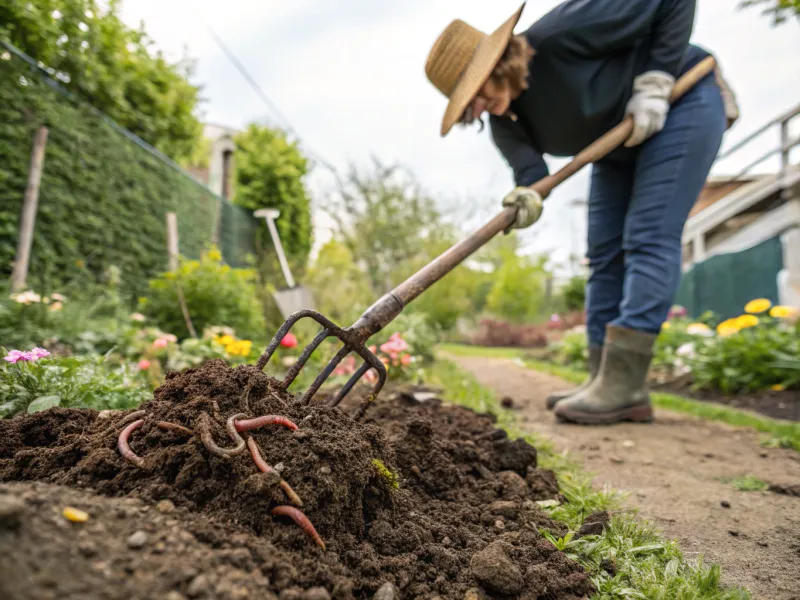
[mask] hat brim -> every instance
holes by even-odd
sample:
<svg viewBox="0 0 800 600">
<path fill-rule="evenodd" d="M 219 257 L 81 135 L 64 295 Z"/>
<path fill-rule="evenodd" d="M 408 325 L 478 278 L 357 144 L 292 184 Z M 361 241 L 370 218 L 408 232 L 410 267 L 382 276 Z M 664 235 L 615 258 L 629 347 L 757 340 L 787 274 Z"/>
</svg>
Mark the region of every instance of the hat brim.
<svg viewBox="0 0 800 600">
<path fill-rule="evenodd" d="M 525 5 L 524 1 L 517 11 L 505 22 L 481 41 L 468 65 L 450 96 L 441 124 L 441 136 L 444 137 L 459 120 L 467 107 L 487 80 L 503 54 L 513 33 L 514 28 L 518 22 Z"/>
</svg>

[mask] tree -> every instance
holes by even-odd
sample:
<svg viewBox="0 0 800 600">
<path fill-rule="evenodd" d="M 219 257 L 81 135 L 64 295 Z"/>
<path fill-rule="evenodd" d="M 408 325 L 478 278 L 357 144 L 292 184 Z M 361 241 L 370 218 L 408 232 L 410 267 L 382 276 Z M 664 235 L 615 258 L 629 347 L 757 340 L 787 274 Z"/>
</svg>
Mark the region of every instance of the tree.
<svg viewBox="0 0 800 600">
<path fill-rule="evenodd" d="M 340 241 L 331 240 L 321 247 L 315 261 L 308 270 L 305 282 L 314 292 L 319 311 L 342 326 L 350 324 L 372 303 L 371 290 L 365 274 L 359 269 L 349 248 Z"/>
<path fill-rule="evenodd" d="M 545 281 L 547 274 L 544 265 L 547 257 L 541 257 L 535 260 L 519 255 L 513 247 L 505 246 L 502 251 L 499 267 L 492 276 L 494 282 L 487 298 L 487 309 L 499 317 L 518 323 L 529 321 L 536 317 L 543 303 L 544 297 Z"/>
<path fill-rule="evenodd" d="M 199 101 L 199 88 L 189 83 L 193 68 L 192 62 L 185 58 L 175 63 L 168 62 L 160 52 L 153 52 L 151 43 L 142 26 L 135 30 L 126 26 L 119 18 L 120 0 L 110 0 L 104 10 L 97 0 L 7 0 L 0 5 L 0 39 L 12 44 L 42 64 L 50 74 L 69 90 L 165 154 L 178 161 L 190 155 L 202 132 L 202 126 L 194 114 Z"/>
<path fill-rule="evenodd" d="M 308 171 L 308 162 L 294 141 L 290 140 L 284 131 L 256 123 L 250 123 L 245 130 L 235 136 L 236 150 L 234 156 L 236 189 L 233 202 L 251 212 L 261 208 L 272 208 L 280 211 L 280 216 L 276 221 L 276 226 L 288 260 L 293 269 L 304 269 L 312 244 L 312 225 L 310 201 L 303 179 Z M 271 257 L 269 264 L 262 264 L 262 268 L 277 274 L 278 265 L 266 225 L 262 223 L 259 238 L 259 246 L 267 251 L 267 255 Z"/>
<path fill-rule="evenodd" d="M 378 298 L 434 259 L 457 240 L 455 228 L 444 220 L 433 199 L 423 193 L 413 176 L 398 165 L 388 166 L 373 158 L 370 171 L 360 171 L 352 166 L 345 178 L 339 180 L 337 192 L 324 207 L 336 224 L 336 236 L 349 250 L 356 264 L 365 274 L 369 287 L 370 303 Z M 414 301 L 404 312 L 424 313 L 429 323 L 443 329 L 451 328 L 460 315 L 473 311 L 472 297 L 479 282 L 478 275 L 461 264 Z M 336 293 L 335 288 L 329 288 L 329 293 Z"/>
<path fill-rule="evenodd" d="M 800 22 L 800 0 L 743 0 L 739 5 L 740 9 L 766 4 L 770 5 L 762 11 L 763 16 L 772 14 L 773 26 L 777 26 L 786 22 L 793 13 L 795 17 Z"/>
</svg>

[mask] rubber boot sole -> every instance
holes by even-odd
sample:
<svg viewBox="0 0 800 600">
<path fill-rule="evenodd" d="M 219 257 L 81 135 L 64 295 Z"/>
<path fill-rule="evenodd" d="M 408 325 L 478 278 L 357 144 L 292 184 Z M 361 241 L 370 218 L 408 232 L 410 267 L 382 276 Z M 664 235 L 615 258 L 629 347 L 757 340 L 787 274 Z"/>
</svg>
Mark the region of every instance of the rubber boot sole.
<svg viewBox="0 0 800 600">
<path fill-rule="evenodd" d="M 647 423 L 652 422 L 654 417 L 652 407 L 647 404 L 639 404 L 614 411 L 599 413 L 567 409 L 563 408 L 555 414 L 561 422 L 570 422 L 579 424 L 594 425 L 610 424 L 627 421 L 641 423 Z"/>
</svg>

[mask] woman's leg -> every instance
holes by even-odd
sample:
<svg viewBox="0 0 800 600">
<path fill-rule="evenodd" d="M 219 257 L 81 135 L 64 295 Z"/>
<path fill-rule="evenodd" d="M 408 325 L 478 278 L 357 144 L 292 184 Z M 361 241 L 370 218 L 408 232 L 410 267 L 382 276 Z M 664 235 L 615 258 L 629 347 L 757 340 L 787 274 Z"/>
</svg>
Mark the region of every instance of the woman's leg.
<svg viewBox="0 0 800 600">
<path fill-rule="evenodd" d="M 623 239 L 625 220 L 633 184 L 634 165 L 600 163 L 592 166 L 588 213 L 587 255 L 590 272 L 586 288 L 587 333 L 589 349 L 589 378 L 581 387 L 557 391 L 546 398 L 546 407 L 550 410 L 565 398 L 585 388 L 596 375 L 599 368 L 606 325 L 620 315 L 619 307 L 623 294 L 624 272 Z"/>
<path fill-rule="evenodd" d="M 593 383 L 583 391 L 559 403 L 555 412 L 560 418 L 581 422 L 604 423 L 627 419 L 649 420 L 652 414 L 645 390 L 646 377 L 652 355 L 652 346 L 673 301 L 681 275 L 681 237 L 686 220 L 704 185 L 719 148 L 726 124 L 720 90 L 710 75 L 693 88 L 671 108 L 664 129 L 641 145 L 636 160 L 631 200 L 623 232 L 624 266 L 625 276 L 619 314 L 606 327 L 606 342 L 599 374 Z"/>
</svg>

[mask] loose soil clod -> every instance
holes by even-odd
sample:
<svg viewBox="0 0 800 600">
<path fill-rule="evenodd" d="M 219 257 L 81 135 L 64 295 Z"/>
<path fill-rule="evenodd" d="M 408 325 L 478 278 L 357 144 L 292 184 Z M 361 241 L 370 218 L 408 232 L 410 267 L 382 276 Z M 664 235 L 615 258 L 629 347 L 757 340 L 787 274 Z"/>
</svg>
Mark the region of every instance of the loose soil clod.
<svg viewBox="0 0 800 600">
<path fill-rule="evenodd" d="M 86 498 L 70 497 L 70 504 L 92 508 L 92 527 L 80 528 L 85 552 L 68 552 L 75 542 L 68 529 L 38 530 L 48 522 L 30 510 L 32 523 L 12 539 L 0 536 L 0 555 L 15 554 L 15 567 L 0 596 L 32 600 L 43 590 L 27 583 L 54 569 L 58 574 L 49 584 L 52 597 L 74 597 L 69 590 L 82 589 L 82 597 L 115 597 L 119 564 L 147 585 L 140 589 L 123 585 L 129 600 L 188 594 L 188 585 L 200 572 L 187 573 L 187 565 L 204 565 L 210 591 L 220 600 L 241 597 L 222 585 L 233 576 L 261 573 L 257 590 L 243 582 L 254 598 L 303 597 L 303 590 L 325 588 L 333 600 L 367 600 L 389 582 L 404 599 L 463 600 L 468 591 L 482 588 L 487 599 L 527 600 L 527 589 L 546 589 L 548 600 L 571 600 L 593 594 L 593 584 L 581 566 L 558 551 L 537 532 L 544 527 L 560 538 L 568 531 L 534 503 L 560 495 L 551 472 L 537 468 L 535 448 L 521 440 L 482 435 L 496 428 L 493 417 L 436 402 L 411 403 L 387 394 L 358 422 L 348 414 L 357 401 L 346 398 L 341 408 L 326 407 L 324 398 L 302 407 L 276 381 L 250 365 L 233 368 L 215 359 L 198 368 L 168 375 L 165 383 L 141 409 L 135 447 L 147 460 L 148 469 L 137 468 L 117 450 L 117 437 L 99 436 L 111 425 L 117 432 L 130 416 L 120 414 L 98 419 L 96 411 L 58 408 L 0 421 L 0 482 L 38 481 L 67 488 Z M 244 422 L 241 395 L 250 382 L 247 415 L 283 415 L 298 428 L 250 429 L 250 452 L 216 455 L 208 447 Z M 470 568 L 474 555 L 499 542 L 512 571 L 521 573 L 522 589 L 487 590 L 497 578 L 480 570 L 485 586 Z M 284 478 L 302 501 L 303 513 L 326 546 L 324 555 L 310 546 L 307 531 L 284 525 L 277 517 L 290 514 Z M 103 498 L 140 502 L 147 508 L 169 500 L 175 512 L 105 511 Z M 179 520 L 188 533 L 169 539 L 165 525 L 145 526 L 154 517 Z M 148 532 L 149 542 L 134 553 L 123 542 L 138 529 Z M 285 466 L 281 473 L 254 469 L 255 447 L 260 457 Z M 68 561 L 42 548 L 43 538 L 69 554 Z M 189 438 L 157 424 L 170 422 L 195 433 Z M 93 571 L 98 551 L 113 569 Z M 119 545 L 102 532 L 112 530 L 123 536 Z M 107 514 L 125 514 L 125 518 L 106 523 Z M 504 528 L 494 526 L 502 515 Z M 155 576 L 154 567 L 169 576 Z"/>
</svg>

